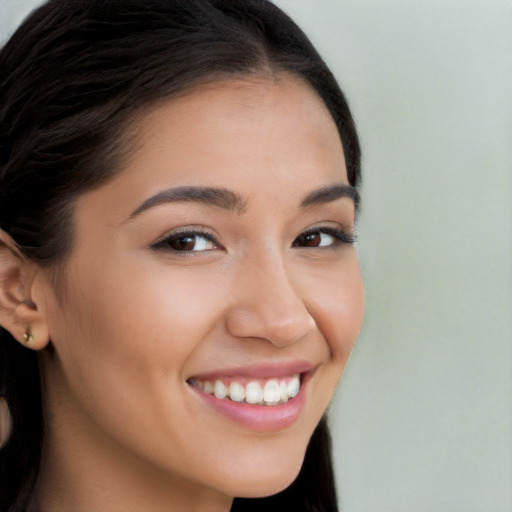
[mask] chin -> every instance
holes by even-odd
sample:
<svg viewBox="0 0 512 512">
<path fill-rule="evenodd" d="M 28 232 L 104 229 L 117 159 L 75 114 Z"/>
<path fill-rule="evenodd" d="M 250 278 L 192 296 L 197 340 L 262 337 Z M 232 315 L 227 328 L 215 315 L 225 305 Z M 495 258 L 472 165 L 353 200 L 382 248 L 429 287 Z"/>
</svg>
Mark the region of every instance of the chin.
<svg viewBox="0 0 512 512">
<path fill-rule="evenodd" d="M 252 486 L 246 486 L 243 491 L 237 494 L 236 497 L 245 498 L 263 498 L 277 494 L 289 487 L 295 480 L 300 470 L 300 468 L 291 475 L 286 475 L 286 478 L 282 478 L 278 481 L 255 482 Z"/>
<path fill-rule="evenodd" d="M 229 489 L 224 490 L 229 496 L 244 498 L 261 498 L 273 495 L 282 491 L 292 484 L 297 477 L 301 469 L 303 460 L 303 454 L 299 457 L 295 455 L 281 461 L 279 465 L 274 465 L 270 466 L 262 464 L 259 468 L 252 468 L 251 471 L 245 470 L 242 465 L 233 473 L 229 483 Z"/>
</svg>

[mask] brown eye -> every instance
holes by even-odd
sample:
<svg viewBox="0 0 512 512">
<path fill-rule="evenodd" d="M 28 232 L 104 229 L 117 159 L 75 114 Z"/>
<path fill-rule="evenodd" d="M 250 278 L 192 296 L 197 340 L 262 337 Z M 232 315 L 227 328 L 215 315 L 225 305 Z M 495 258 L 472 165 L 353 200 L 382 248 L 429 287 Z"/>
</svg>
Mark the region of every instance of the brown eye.
<svg viewBox="0 0 512 512">
<path fill-rule="evenodd" d="M 190 251 L 194 250 L 196 243 L 196 236 L 186 235 L 178 238 L 170 239 L 169 241 L 169 245 L 172 249 L 180 251 Z"/>
<path fill-rule="evenodd" d="M 302 235 L 298 237 L 296 241 L 298 246 L 306 247 L 317 247 L 321 245 L 321 234 L 318 232 L 311 232 Z"/>
<path fill-rule="evenodd" d="M 297 237 L 293 243 L 293 247 L 310 248 L 334 248 L 346 244 L 353 244 L 355 241 L 355 236 L 338 229 L 329 227 L 323 227 L 303 232 Z"/>
<path fill-rule="evenodd" d="M 153 248 L 178 253 L 188 253 L 212 251 L 220 248 L 219 245 L 212 236 L 207 233 L 183 232 L 170 235 L 153 244 Z"/>
</svg>

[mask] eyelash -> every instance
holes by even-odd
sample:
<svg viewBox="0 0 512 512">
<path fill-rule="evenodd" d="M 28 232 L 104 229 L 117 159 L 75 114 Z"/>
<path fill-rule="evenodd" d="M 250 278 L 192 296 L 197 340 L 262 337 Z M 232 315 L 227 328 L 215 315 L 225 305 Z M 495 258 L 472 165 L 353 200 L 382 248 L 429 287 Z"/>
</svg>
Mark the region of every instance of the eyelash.
<svg viewBox="0 0 512 512">
<path fill-rule="evenodd" d="M 341 245 L 350 245 L 356 242 L 356 235 L 348 233 L 340 229 L 326 226 L 321 227 L 317 227 L 309 229 L 301 233 L 294 241 L 292 245 L 294 247 L 303 247 L 307 248 L 309 246 L 301 246 L 296 243 L 301 237 L 304 238 L 310 235 L 321 234 L 331 235 L 334 239 L 333 243 L 327 246 L 312 246 L 312 248 L 321 249 L 334 249 Z"/>
<path fill-rule="evenodd" d="M 190 256 L 196 253 L 207 252 L 211 250 L 223 249 L 223 247 L 212 234 L 201 230 L 187 230 L 168 234 L 151 245 L 151 249 L 167 251 L 180 256 Z M 350 245 L 356 243 L 356 236 L 339 229 L 326 226 L 309 229 L 301 233 L 292 243 L 292 247 L 303 248 L 321 249 L 322 250 L 335 249 L 343 245 Z M 172 247 L 171 244 L 187 238 L 196 239 L 195 243 L 197 243 L 197 238 L 201 238 L 215 245 L 216 249 L 197 250 L 189 249 L 177 249 Z M 303 240 L 309 236 L 318 234 L 331 236 L 334 240 L 331 244 L 324 246 L 316 246 L 300 245 L 299 238 Z"/>
<path fill-rule="evenodd" d="M 223 247 L 212 234 L 202 230 L 193 230 L 188 230 L 171 233 L 156 241 L 151 247 L 156 250 L 163 250 L 182 256 L 192 255 L 194 253 L 206 251 L 188 250 L 179 250 L 172 247 L 171 244 L 187 238 L 198 239 L 196 238 L 201 238 L 215 245 L 217 249 L 222 249 Z"/>
</svg>

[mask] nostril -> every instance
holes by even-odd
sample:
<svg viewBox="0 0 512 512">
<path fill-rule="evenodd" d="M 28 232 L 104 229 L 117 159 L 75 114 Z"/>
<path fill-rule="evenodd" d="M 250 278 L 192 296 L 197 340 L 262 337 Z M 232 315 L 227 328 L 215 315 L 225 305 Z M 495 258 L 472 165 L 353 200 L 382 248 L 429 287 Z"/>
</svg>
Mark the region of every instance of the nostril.
<svg viewBox="0 0 512 512">
<path fill-rule="evenodd" d="M 287 346 L 295 343 L 311 333 L 316 327 L 316 323 L 307 309 L 303 306 L 299 309 L 288 309 L 276 307 L 272 308 L 259 305 L 251 308 L 236 306 L 227 314 L 227 329 L 233 336 L 243 338 L 259 338 L 267 340 L 277 346 Z"/>
</svg>

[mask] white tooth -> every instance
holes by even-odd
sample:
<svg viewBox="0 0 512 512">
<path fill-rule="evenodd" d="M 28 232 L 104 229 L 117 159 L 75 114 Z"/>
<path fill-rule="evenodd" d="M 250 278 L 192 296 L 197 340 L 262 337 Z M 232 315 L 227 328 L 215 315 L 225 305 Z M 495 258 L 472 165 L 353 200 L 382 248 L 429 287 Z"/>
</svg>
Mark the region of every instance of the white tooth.
<svg viewBox="0 0 512 512">
<path fill-rule="evenodd" d="M 257 404 L 263 401 L 263 392 L 261 387 L 259 383 L 255 381 L 251 381 L 246 385 L 245 394 L 245 401 L 250 404 Z"/>
<path fill-rule="evenodd" d="M 203 385 L 203 391 L 208 394 L 213 394 L 213 386 L 211 382 L 209 381 L 205 381 Z"/>
<path fill-rule="evenodd" d="M 287 385 L 287 391 L 289 398 L 291 398 L 295 397 L 298 393 L 300 389 L 300 379 L 299 375 L 294 375 Z"/>
<path fill-rule="evenodd" d="M 214 394 L 216 398 L 223 399 L 227 396 L 228 392 L 227 388 L 221 380 L 216 380 L 214 386 Z"/>
<path fill-rule="evenodd" d="M 234 401 L 239 402 L 243 402 L 245 396 L 245 392 L 244 388 L 241 384 L 236 382 L 232 382 L 229 387 L 229 397 Z"/>
<path fill-rule="evenodd" d="M 288 402 L 288 398 L 287 385 L 285 380 L 281 380 L 279 384 L 280 397 L 280 401 L 284 403 Z"/>
<path fill-rule="evenodd" d="M 280 398 L 280 393 L 279 384 L 277 379 L 271 379 L 266 382 L 264 386 L 263 393 L 263 398 L 266 403 L 277 403 Z"/>
</svg>

